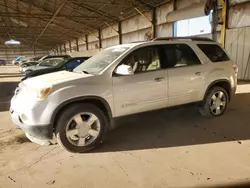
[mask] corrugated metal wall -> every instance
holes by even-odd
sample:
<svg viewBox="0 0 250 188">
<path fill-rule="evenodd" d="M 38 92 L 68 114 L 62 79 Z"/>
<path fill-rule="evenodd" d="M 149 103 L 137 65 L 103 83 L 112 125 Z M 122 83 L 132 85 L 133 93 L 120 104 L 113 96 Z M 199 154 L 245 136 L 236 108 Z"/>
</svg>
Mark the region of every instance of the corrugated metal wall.
<svg viewBox="0 0 250 188">
<path fill-rule="evenodd" d="M 48 54 L 48 52 L 43 50 L 38 49 L 32 50 L 29 48 L 25 46 L 21 46 L 17 47 L 9 47 L 1 48 L 0 51 L 0 59 L 2 59 L 7 60 L 10 64 L 16 57 L 20 56 L 31 57 L 37 56 L 40 56 Z"/>
<path fill-rule="evenodd" d="M 250 80 L 250 68 L 249 70 L 250 62 L 250 18 L 249 20 L 250 14 L 250 3 L 238 4 L 239 3 L 247 2 L 244 0 L 231 0 L 230 3 L 232 6 L 229 11 L 228 27 L 229 27 L 226 32 L 226 44 L 225 48 L 232 60 L 234 60 L 237 65 L 239 69 L 238 76 L 239 79 L 246 80 Z"/>
<path fill-rule="evenodd" d="M 173 3 L 171 2 L 169 3 L 167 3 L 158 7 L 157 6 L 156 13 L 157 20 L 156 33 L 157 37 L 169 37 L 173 35 L 173 24 L 166 21 L 166 16 L 168 13 L 173 11 Z"/>
<path fill-rule="evenodd" d="M 118 24 L 115 24 L 111 25 L 111 27 L 107 27 L 101 30 L 102 47 L 102 48 L 106 48 L 111 46 L 118 45 L 119 43 L 119 37 L 117 32 L 115 31 L 118 31 Z"/>
<path fill-rule="evenodd" d="M 244 28 L 239 28 L 231 29 L 227 30 L 226 35 L 227 39 L 225 48 L 229 55 L 235 62 L 237 65 L 239 69 L 238 76 L 239 79 L 246 80 L 250 80 L 250 31 L 250 27 L 242 27 Z"/>
<path fill-rule="evenodd" d="M 245 79 L 250 80 L 249 61 L 249 49 L 250 33 L 249 29 L 250 23 L 250 3 L 246 3 L 248 0 L 230 0 L 230 5 L 234 5 L 229 9 L 228 22 L 228 28 L 226 32 L 226 49 L 231 57 L 237 64 L 239 67 L 239 79 Z M 122 39 L 122 43 L 129 43 L 135 41 L 145 41 L 152 32 L 150 23 L 143 17 L 141 15 L 137 15 L 125 20 L 121 22 Z M 171 15 L 174 9 L 173 1 L 161 5 L 156 8 L 156 15 L 157 19 L 156 28 L 156 37 L 173 36 L 173 23 L 168 21 L 167 15 Z M 190 11 L 195 10 L 199 16 L 205 15 L 204 14 L 202 6 L 198 6 L 204 3 L 206 0 L 177 0 L 176 9 L 177 7 L 177 11 L 184 11 L 180 14 L 175 14 L 173 18 L 183 19 L 187 18 L 191 14 Z M 115 29 L 108 27 L 101 29 L 101 36 L 102 48 L 104 48 L 119 44 L 119 38 L 118 33 L 114 30 L 118 30 L 118 24 L 114 24 L 111 26 Z M 88 35 L 88 50 L 94 50 L 99 47 L 98 33 L 98 32 Z M 221 27 L 218 23 L 216 29 L 212 37 L 212 34 L 200 35 L 211 38 L 214 38 L 217 42 L 221 43 L 221 35 L 220 31 Z M 82 39 L 78 39 L 79 43 L 79 51 L 83 52 L 87 50 L 84 36 Z M 150 20 L 152 17 L 152 12 L 143 12 Z M 74 40 L 74 44 L 72 41 L 72 51 L 76 51 L 76 45 Z M 195 7 L 196 4 L 196 9 L 190 9 L 191 7 Z M 239 4 L 237 3 L 244 3 L 245 4 Z M 63 45 L 61 47 L 63 50 Z M 232 39 L 236 38 L 236 40 Z"/>
</svg>

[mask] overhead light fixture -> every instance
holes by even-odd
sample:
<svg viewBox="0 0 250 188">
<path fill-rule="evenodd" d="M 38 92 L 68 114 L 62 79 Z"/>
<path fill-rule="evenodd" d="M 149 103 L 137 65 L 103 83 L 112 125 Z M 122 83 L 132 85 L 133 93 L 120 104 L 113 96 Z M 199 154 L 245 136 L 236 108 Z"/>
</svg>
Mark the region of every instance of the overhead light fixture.
<svg viewBox="0 0 250 188">
<path fill-rule="evenodd" d="M 5 42 L 5 45 L 20 45 L 20 41 L 17 41 L 12 39 L 10 40 Z"/>
</svg>

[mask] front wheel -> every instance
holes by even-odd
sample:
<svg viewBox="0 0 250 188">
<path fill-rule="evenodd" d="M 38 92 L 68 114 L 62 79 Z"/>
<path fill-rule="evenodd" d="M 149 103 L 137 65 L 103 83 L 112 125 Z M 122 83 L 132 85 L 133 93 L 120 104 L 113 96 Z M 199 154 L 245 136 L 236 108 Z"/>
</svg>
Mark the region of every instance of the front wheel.
<svg viewBox="0 0 250 188">
<path fill-rule="evenodd" d="M 59 144 L 66 150 L 73 153 L 81 153 L 89 151 L 99 146 L 103 141 L 105 136 L 108 129 L 108 123 L 107 118 L 104 114 L 103 111 L 96 106 L 91 104 L 85 103 L 74 105 L 68 108 L 62 112 L 57 123 L 56 128 L 56 136 Z"/>
<path fill-rule="evenodd" d="M 202 116 L 209 117 L 221 116 L 225 111 L 228 105 L 229 99 L 229 98 L 228 94 L 224 88 L 217 86 L 212 88 L 211 88 L 205 98 L 202 106 L 199 110 Z"/>
</svg>

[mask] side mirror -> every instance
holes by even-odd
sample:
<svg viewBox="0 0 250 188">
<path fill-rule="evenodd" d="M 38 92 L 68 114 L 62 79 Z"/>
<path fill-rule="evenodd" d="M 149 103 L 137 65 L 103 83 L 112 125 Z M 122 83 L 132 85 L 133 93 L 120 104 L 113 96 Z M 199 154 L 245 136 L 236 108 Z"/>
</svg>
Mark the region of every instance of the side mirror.
<svg viewBox="0 0 250 188">
<path fill-rule="evenodd" d="M 132 67 L 128 65 L 122 65 L 118 66 L 114 72 L 118 75 L 133 75 L 134 73 Z"/>
</svg>

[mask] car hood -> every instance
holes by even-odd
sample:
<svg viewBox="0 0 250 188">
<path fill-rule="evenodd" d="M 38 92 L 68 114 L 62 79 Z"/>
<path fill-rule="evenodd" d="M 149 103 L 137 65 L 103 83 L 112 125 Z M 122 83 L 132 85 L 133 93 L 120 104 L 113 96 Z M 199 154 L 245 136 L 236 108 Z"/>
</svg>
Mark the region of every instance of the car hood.
<svg viewBox="0 0 250 188">
<path fill-rule="evenodd" d="M 51 73 L 35 77 L 28 79 L 23 81 L 23 84 L 27 87 L 34 87 L 53 86 L 61 83 L 79 79 L 87 77 L 94 76 L 89 74 L 71 72 L 65 71 L 58 71 L 60 72 Z"/>
<path fill-rule="evenodd" d="M 35 66 L 29 66 L 23 67 L 22 66 L 23 70 L 27 71 L 25 70 L 32 70 L 37 66 L 33 65 Z"/>
<path fill-rule="evenodd" d="M 27 78 L 29 76 L 36 76 L 42 74 L 55 72 L 56 71 L 60 71 L 60 69 L 58 68 L 51 67 L 53 68 L 47 68 L 36 70 L 33 71 L 27 74 Z"/>
<path fill-rule="evenodd" d="M 33 71 L 36 70 L 45 69 L 49 67 L 44 66 L 34 66 L 32 69 Z"/>
</svg>

